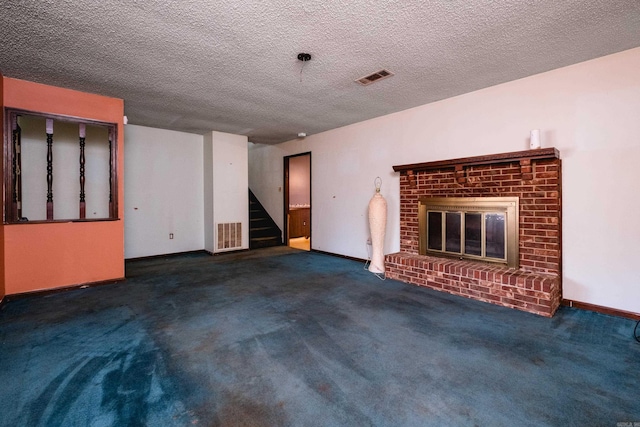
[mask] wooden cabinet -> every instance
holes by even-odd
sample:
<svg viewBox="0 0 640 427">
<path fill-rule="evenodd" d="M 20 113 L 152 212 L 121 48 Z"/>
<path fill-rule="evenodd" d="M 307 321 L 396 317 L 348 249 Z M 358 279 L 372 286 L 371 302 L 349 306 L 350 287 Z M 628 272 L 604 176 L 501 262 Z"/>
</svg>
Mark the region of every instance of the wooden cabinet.
<svg viewBox="0 0 640 427">
<path fill-rule="evenodd" d="M 289 238 L 306 237 L 308 238 L 310 235 L 310 208 L 294 208 L 289 210 Z"/>
</svg>

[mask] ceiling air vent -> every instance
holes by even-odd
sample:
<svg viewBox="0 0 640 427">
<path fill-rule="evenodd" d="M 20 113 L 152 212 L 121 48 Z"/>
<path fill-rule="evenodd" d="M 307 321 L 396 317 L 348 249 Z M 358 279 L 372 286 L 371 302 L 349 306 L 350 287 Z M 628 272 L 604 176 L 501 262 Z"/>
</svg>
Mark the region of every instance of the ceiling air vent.
<svg viewBox="0 0 640 427">
<path fill-rule="evenodd" d="M 395 74 L 385 69 L 381 70 L 361 78 L 357 79 L 356 82 L 362 85 L 368 85 L 374 82 L 379 81 L 394 75 Z"/>
</svg>

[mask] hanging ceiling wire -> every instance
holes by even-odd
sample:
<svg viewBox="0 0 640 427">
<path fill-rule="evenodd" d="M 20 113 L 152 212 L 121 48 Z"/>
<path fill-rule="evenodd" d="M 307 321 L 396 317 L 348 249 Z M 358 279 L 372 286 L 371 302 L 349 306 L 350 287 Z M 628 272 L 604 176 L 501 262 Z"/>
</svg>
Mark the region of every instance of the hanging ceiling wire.
<svg viewBox="0 0 640 427">
<path fill-rule="evenodd" d="M 300 61 L 302 61 L 302 65 L 300 71 L 300 82 L 302 82 L 302 75 L 304 67 L 306 63 L 307 62 L 311 60 L 311 55 L 308 53 L 300 53 L 297 55 L 297 59 Z"/>
</svg>

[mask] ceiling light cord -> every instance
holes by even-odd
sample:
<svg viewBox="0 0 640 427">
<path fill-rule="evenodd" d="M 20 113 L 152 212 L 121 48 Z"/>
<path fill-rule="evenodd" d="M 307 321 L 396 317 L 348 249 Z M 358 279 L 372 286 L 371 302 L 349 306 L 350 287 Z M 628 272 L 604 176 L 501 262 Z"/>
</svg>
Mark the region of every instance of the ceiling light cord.
<svg viewBox="0 0 640 427">
<path fill-rule="evenodd" d="M 297 55 L 297 59 L 302 62 L 302 65 L 300 71 L 300 82 L 302 82 L 302 75 L 305 64 L 307 62 L 311 60 L 311 55 L 308 53 L 300 53 Z"/>
</svg>

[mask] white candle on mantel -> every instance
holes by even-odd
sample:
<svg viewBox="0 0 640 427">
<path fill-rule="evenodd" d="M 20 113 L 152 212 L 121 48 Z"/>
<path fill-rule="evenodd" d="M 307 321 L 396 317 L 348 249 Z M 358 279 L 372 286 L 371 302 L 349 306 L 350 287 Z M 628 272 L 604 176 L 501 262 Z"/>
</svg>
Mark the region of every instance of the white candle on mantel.
<svg viewBox="0 0 640 427">
<path fill-rule="evenodd" d="M 533 129 L 535 130 L 531 130 L 530 137 L 530 148 L 533 149 L 537 149 L 541 148 L 540 137 L 540 133 L 539 129 Z"/>
<path fill-rule="evenodd" d="M 46 134 L 53 134 L 53 119 L 46 119 Z"/>
<path fill-rule="evenodd" d="M 84 124 L 79 124 L 79 137 L 81 138 L 85 138 L 86 134 L 86 125 Z"/>
</svg>

